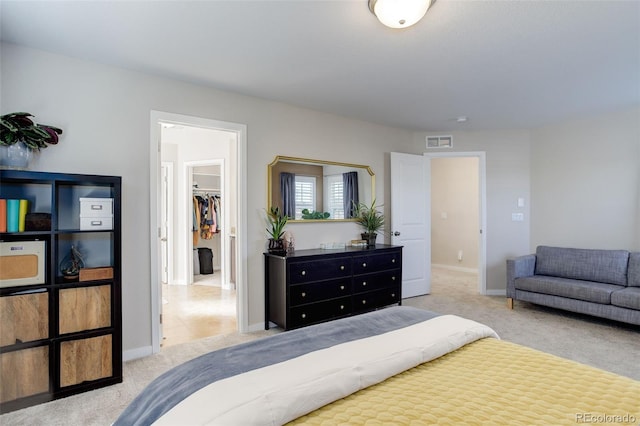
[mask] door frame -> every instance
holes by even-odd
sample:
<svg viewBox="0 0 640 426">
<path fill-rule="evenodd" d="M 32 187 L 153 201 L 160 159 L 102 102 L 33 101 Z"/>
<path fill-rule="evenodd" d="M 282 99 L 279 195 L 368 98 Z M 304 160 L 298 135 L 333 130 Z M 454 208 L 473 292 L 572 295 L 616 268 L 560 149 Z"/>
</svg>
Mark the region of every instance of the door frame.
<svg viewBox="0 0 640 426">
<path fill-rule="evenodd" d="M 160 255 L 159 232 L 160 217 L 161 136 L 161 123 L 168 123 L 193 127 L 199 127 L 236 133 L 236 150 L 235 155 L 237 163 L 235 180 L 237 180 L 237 212 L 235 233 L 236 239 L 236 306 L 238 330 L 242 333 L 249 331 L 248 319 L 247 258 L 247 184 L 246 180 L 247 172 L 247 128 L 246 124 L 234 123 L 160 111 L 150 110 L 150 141 L 149 150 L 150 154 L 149 183 L 150 208 L 149 215 L 150 237 L 150 256 L 151 328 L 152 353 L 158 353 L 160 349 L 160 324 L 161 300 L 159 280 Z"/>
<path fill-rule="evenodd" d="M 478 261 L 478 293 L 482 295 L 487 295 L 486 282 L 486 243 L 487 237 L 486 214 L 486 152 L 482 151 L 472 151 L 468 152 L 441 152 L 435 153 L 426 151 L 423 155 L 429 158 L 429 162 L 435 158 L 467 158 L 471 157 L 478 158 L 479 163 L 478 168 L 479 202 L 479 222 Z M 431 196 L 431 189 L 429 184 L 429 196 Z"/>
<path fill-rule="evenodd" d="M 165 220 L 167 224 L 165 237 L 166 241 L 165 245 L 166 255 L 166 275 L 167 279 L 166 282 L 168 285 L 172 284 L 173 276 L 173 251 L 167 249 L 173 245 L 173 210 L 167 207 L 174 204 L 173 175 L 174 171 L 172 162 L 161 162 L 161 169 L 166 170 L 166 178 L 167 184 L 164 193 L 161 195 L 166 198 L 165 201 L 166 204 L 162 210 L 164 210 L 166 214 Z M 160 178 L 163 178 L 162 173 Z"/>
</svg>

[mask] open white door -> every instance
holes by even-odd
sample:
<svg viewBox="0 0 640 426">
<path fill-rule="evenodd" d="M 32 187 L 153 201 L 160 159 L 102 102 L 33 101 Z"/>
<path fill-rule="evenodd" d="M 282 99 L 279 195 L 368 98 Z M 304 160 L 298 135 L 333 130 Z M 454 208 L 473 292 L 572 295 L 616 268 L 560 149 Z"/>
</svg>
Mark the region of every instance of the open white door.
<svg viewBox="0 0 640 426">
<path fill-rule="evenodd" d="M 417 155 L 391 152 L 391 228 L 392 244 L 403 246 L 402 298 L 407 298 L 430 293 L 431 277 L 430 210 L 430 181 L 429 159 L 422 155 Z"/>
</svg>

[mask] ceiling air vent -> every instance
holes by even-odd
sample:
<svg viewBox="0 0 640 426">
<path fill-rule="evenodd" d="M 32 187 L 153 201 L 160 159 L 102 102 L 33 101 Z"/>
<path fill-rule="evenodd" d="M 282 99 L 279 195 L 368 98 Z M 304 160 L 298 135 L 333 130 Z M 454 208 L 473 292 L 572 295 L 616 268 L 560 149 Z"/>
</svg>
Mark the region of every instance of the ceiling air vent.
<svg viewBox="0 0 640 426">
<path fill-rule="evenodd" d="M 452 138 L 451 134 L 446 136 L 426 136 L 426 148 L 452 148 Z"/>
</svg>

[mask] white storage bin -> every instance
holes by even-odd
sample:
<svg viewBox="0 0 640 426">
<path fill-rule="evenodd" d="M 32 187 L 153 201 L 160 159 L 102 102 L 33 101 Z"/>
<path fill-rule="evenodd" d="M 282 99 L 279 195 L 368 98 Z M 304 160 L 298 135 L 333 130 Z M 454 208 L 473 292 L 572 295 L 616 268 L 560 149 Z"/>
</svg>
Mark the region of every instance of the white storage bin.
<svg viewBox="0 0 640 426">
<path fill-rule="evenodd" d="M 113 216 L 109 217 L 80 217 L 80 230 L 113 230 Z"/>
<path fill-rule="evenodd" d="M 113 217 L 113 198 L 80 198 L 80 218 L 95 217 Z"/>
</svg>

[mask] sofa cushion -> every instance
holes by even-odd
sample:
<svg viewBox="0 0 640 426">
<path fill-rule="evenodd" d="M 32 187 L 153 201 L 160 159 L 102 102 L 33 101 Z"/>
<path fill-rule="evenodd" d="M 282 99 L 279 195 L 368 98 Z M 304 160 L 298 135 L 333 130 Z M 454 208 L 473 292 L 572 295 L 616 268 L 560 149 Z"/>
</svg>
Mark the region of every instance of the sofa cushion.
<svg viewBox="0 0 640 426">
<path fill-rule="evenodd" d="M 628 274 L 628 281 L 627 285 L 631 287 L 640 287 L 640 252 L 632 252 L 629 257 Z"/>
<path fill-rule="evenodd" d="M 535 274 L 574 279 L 621 285 L 627 285 L 627 271 L 629 252 L 625 250 L 607 250 L 585 249 L 538 246 L 536 252 L 536 265 Z"/>
<path fill-rule="evenodd" d="M 603 304 L 611 304 L 611 294 L 627 287 L 617 285 L 600 283 L 588 281 L 552 277 L 548 276 L 535 275 L 532 277 L 523 277 L 515 279 L 515 289 L 569 298 Z"/>
<path fill-rule="evenodd" d="M 640 310 L 640 287 L 627 287 L 627 288 L 613 292 L 611 296 L 611 304 L 617 306 L 636 310 Z"/>
</svg>

